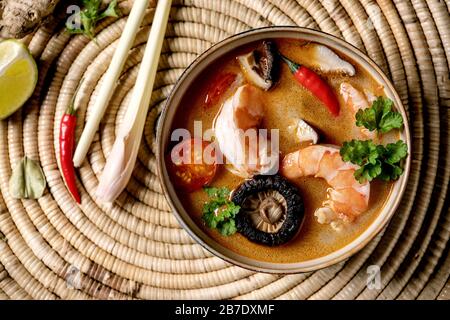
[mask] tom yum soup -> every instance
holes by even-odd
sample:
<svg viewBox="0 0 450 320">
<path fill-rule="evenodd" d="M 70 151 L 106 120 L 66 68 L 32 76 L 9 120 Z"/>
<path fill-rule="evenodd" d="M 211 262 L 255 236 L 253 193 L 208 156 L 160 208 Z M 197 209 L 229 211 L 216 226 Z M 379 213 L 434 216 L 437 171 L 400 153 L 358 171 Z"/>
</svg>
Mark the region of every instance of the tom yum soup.
<svg viewBox="0 0 450 320">
<path fill-rule="evenodd" d="M 379 214 L 390 194 L 393 184 L 403 173 L 403 166 L 408 153 L 407 144 L 399 138 L 403 126 L 403 119 L 391 100 L 385 96 L 384 88 L 371 77 L 366 70 L 347 57 L 321 44 L 285 39 L 269 39 L 236 49 L 209 66 L 192 84 L 177 110 L 165 159 L 170 179 L 184 207 L 201 229 L 221 245 L 241 255 L 261 261 L 280 263 L 294 263 L 322 257 L 347 245 L 364 232 Z"/>
</svg>

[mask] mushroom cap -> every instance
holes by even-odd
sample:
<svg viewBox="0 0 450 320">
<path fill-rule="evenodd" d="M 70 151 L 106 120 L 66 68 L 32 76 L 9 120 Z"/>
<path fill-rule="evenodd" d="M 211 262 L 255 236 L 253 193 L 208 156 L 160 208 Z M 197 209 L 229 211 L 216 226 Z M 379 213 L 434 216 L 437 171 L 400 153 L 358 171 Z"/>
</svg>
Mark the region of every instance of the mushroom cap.
<svg viewBox="0 0 450 320">
<path fill-rule="evenodd" d="M 251 241 L 270 246 L 282 245 L 292 239 L 298 232 L 304 217 L 304 206 L 303 201 L 296 187 L 295 187 L 282 177 L 278 175 L 268 176 L 260 175 L 246 181 L 242 184 L 233 192 L 232 201 L 242 207 L 236 218 L 236 225 L 239 232 Z"/>
<path fill-rule="evenodd" d="M 263 41 L 259 47 L 251 52 L 238 57 L 237 58 L 240 64 L 244 74 L 251 83 L 267 91 L 278 81 L 280 71 L 279 60 L 277 59 L 278 51 L 275 42 L 271 41 Z"/>
</svg>

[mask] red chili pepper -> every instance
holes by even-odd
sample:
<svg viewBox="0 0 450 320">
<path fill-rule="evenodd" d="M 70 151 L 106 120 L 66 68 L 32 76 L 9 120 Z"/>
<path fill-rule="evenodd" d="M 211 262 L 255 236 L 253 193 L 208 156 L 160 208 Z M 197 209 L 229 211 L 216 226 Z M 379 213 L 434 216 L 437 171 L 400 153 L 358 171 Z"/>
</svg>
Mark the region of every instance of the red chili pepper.
<svg viewBox="0 0 450 320">
<path fill-rule="evenodd" d="M 75 135 L 76 123 L 77 119 L 75 114 L 76 112 L 74 105 L 75 99 L 78 89 L 74 96 L 68 108 L 61 121 L 60 128 L 60 136 L 59 140 L 60 150 L 60 160 L 62 172 L 65 181 L 68 189 L 71 194 L 77 203 L 80 204 L 81 202 L 81 198 L 77 189 L 76 184 L 76 177 L 74 165 L 73 161 L 73 157 L 75 142 Z"/>
<path fill-rule="evenodd" d="M 338 116 L 340 111 L 340 106 L 335 94 L 332 89 L 318 74 L 306 67 L 296 63 L 289 59 L 281 55 L 282 59 L 286 62 L 297 81 L 307 89 L 313 93 L 322 103 L 324 103 L 329 110 L 334 116 Z"/>
<path fill-rule="evenodd" d="M 215 78 L 208 90 L 205 100 L 206 107 L 210 107 L 218 101 L 220 97 L 231 85 L 235 80 L 237 76 L 236 74 L 229 72 L 225 73 L 219 74 L 219 76 Z"/>
</svg>

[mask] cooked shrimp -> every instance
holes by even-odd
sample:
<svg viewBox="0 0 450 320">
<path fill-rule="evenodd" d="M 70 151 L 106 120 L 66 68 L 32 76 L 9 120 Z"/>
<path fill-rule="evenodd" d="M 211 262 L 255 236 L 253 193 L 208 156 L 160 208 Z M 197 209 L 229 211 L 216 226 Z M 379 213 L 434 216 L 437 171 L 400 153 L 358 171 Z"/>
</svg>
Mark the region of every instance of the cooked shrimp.
<svg viewBox="0 0 450 320">
<path fill-rule="evenodd" d="M 369 182 L 361 184 L 354 178 L 354 173 L 359 167 L 350 163 L 344 162 L 341 157 L 337 146 L 313 145 L 286 155 L 281 164 L 281 172 L 286 178 L 291 179 L 308 176 L 313 176 L 319 178 L 324 178 L 330 186 L 327 192 L 327 199 L 323 202 L 322 207 L 317 209 L 315 213 L 319 223 L 326 224 L 330 224 L 334 229 L 339 229 L 347 222 L 351 222 L 358 216 L 367 210 L 368 206 L 370 190 L 370 186 Z"/>
<path fill-rule="evenodd" d="M 340 88 L 340 92 L 345 102 L 351 109 L 355 116 L 360 109 L 365 109 L 370 107 L 369 100 L 373 100 L 373 95 L 367 92 L 365 97 L 363 93 L 356 89 L 350 84 L 346 82 L 342 82 Z M 376 133 L 365 128 L 359 128 L 362 138 L 369 139 L 376 139 Z"/>
<path fill-rule="evenodd" d="M 268 137 L 257 130 L 261 123 L 264 116 L 264 108 L 261 90 L 251 85 L 243 85 L 237 89 L 236 93 L 225 102 L 219 114 L 215 120 L 214 127 L 214 134 L 220 150 L 222 153 L 232 165 L 231 171 L 236 174 L 242 177 L 250 177 L 256 174 L 264 174 L 278 169 L 278 162 L 279 154 L 277 145 L 272 143 Z"/>
</svg>

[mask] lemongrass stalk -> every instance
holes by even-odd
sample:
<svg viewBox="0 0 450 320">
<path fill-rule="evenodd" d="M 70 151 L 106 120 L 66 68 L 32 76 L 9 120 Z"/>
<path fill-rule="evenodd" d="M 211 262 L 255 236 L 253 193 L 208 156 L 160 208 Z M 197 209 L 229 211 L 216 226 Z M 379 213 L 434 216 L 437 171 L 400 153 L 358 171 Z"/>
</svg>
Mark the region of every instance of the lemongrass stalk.
<svg viewBox="0 0 450 320">
<path fill-rule="evenodd" d="M 107 202 L 113 202 L 126 187 L 132 175 L 141 141 L 152 92 L 157 72 L 158 64 L 167 25 L 172 0 L 159 0 L 148 40 L 142 62 L 131 99 L 112 149 L 109 155 L 96 192 L 100 201 Z"/>
<path fill-rule="evenodd" d="M 141 25 L 143 19 L 150 0 L 135 0 L 133 6 L 113 57 L 109 67 L 104 77 L 104 80 L 100 89 L 96 100 L 93 107 L 92 113 L 87 122 L 78 143 L 73 159 L 75 167 L 80 167 L 86 156 L 102 118 L 116 86 L 120 75 L 122 71 L 130 50 L 134 42 L 138 30 Z"/>
</svg>

